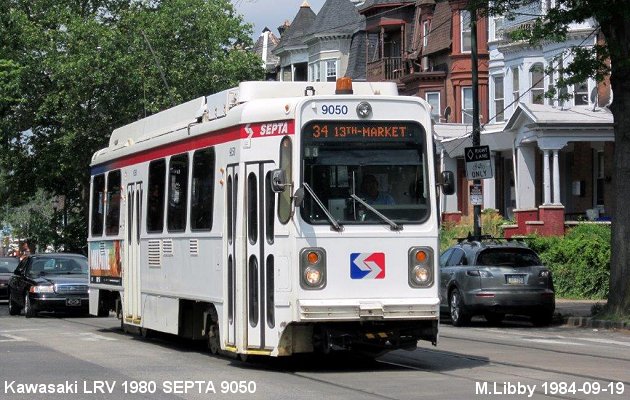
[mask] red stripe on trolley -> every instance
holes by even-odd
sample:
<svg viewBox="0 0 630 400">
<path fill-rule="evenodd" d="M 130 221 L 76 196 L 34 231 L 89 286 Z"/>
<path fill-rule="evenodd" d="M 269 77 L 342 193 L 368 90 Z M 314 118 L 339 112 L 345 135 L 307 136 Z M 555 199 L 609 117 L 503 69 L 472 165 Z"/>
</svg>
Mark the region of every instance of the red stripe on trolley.
<svg viewBox="0 0 630 400">
<path fill-rule="evenodd" d="M 221 130 L 209 132 L 201 135 L 175 142 L 162 145 L 158 147 L 127 155 L 111 161 L 91 167 L 91 174 L 95 175 L 103 172 L 170 156 L 201 148 L 208 147 L 241 139 L 266 137 L 273 136 L 290 135 L 294 134 L 294 120 L 269 122 L 236 126 Z"/>
</svg>

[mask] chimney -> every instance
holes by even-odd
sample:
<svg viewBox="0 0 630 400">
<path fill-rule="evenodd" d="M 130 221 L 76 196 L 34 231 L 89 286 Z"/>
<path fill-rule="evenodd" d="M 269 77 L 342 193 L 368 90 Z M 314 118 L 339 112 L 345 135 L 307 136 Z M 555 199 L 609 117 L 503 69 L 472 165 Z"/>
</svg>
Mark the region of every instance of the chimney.
<svg viewBox="0 0 630 400">
<path fill-rule="evenodd" d="M 282 25 L 277 28 L 279 32 L 280 36 L 282 36 L 286 30 L 287 29 L 289 28 L 290 24 L 291 23 L 287 20 L 285 20 L 285 21 Z"/>
</svg>

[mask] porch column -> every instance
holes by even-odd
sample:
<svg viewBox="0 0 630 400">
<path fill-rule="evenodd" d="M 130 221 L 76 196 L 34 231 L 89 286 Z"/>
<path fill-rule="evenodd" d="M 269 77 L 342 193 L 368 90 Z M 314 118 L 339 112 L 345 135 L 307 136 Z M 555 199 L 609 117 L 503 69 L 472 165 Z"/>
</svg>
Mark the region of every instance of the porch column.
<svg viewBox="0 0 630 400">
<path fill-rule="evenodd" d="M 560 179 L 559 156 L 559 150 L 554 148 L 553 153 L 553 203 L 557 205 L 561 205 L 560 190 Z"/>
<path fill-rule="evenodd" d="M 296 69 L 294 64 L 292 62 L 291 67 L 291 81 L 294 82 L 295 80 L 295 71 Z"/>
<path fill-rule="evenodd" d="M 536 167 L 535 162 L 536 148 L 532 146 L 522 145 L 517 148 L 517 162 L 515 174 L 517 178 L 515 183 L 519 186 L 516 189 L 517 198 L 516 203 L 517 209 L 522 210 L 535 208 L 535 185 Z"/>
<path fill-rule="evenodd" d="M 550 154 L 550 150 L 544 148 L 544 154 L 543 175 L 544 197 L 543 205 L 548 205 L 552 203 L 551 194 L 551 173 L 549 160 Z"/>
<path fill-rule="evenodd" d="M 496 209 L 496 186 L 495 153 L 494 151 L 491 151 L 491 163 L 493 171 L 493 177 L 488 179 L 482 179 L 483 191 L 483 209 Z"/>
</svg>

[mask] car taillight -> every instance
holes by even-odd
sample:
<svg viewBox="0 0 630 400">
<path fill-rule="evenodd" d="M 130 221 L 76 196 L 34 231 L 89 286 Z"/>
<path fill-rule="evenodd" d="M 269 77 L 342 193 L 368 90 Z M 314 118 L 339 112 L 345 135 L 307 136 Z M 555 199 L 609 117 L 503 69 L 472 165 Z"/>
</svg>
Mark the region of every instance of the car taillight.
<svg viewBox="0 0 630 400">
<path fill-rule="evenodd" d="M 484 270 L 469 270 L 465 273 L 469 276 L 478 276 L 484 278 L 488 278 L 493 277 L 492 273 L 488 271 Z"/>
</svg>

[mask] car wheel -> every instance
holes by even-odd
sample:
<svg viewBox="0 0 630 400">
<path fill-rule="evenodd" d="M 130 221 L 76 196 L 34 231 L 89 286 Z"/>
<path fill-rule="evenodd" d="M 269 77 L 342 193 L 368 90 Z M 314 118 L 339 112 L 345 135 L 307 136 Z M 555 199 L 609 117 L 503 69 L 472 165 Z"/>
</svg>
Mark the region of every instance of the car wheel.
<svg viewBox="0 0 630 400">
<path fill-rule="evenodd" d="M 552 323 L 553 319 L 553 312 L 551 311 L 552 312 L 545 310 L 537 314 L 531 316 L 531 320 L 534 325 L 539 327 L 546 326 L 550 325 Z"/>
<path fill-rule="evenodd" d="M 19 315 L 21 310 L 17 303 L 13 300 L 13 296 L 9 290 L 9 296 L 8 309 L 9 315 Z"/>
<path fill-rule="evenodd" d="M 453 289 L 450 295 L 449 302 L 451 320 L 453 325 L 458 327 L 466 325 L 470 320 L 471 316 L 467 312 L 463 299 L 458 289 Z"/>
<path fill-rule="evenodd" d="M 36 314 L 32 306 L 30 298 L 27 291 L 25 295 L 24 304 L 24 313 L 26 318 L 30 318 L 35 316 Z"/>
<path fill-rule="evenodd" d="M 505 317 L 505 314 L 493 312 L 489 312 L 484 314 L 485 317 L 488 322 L 493 325 L 497 325 L 501 323 Z"/>
</svg>

